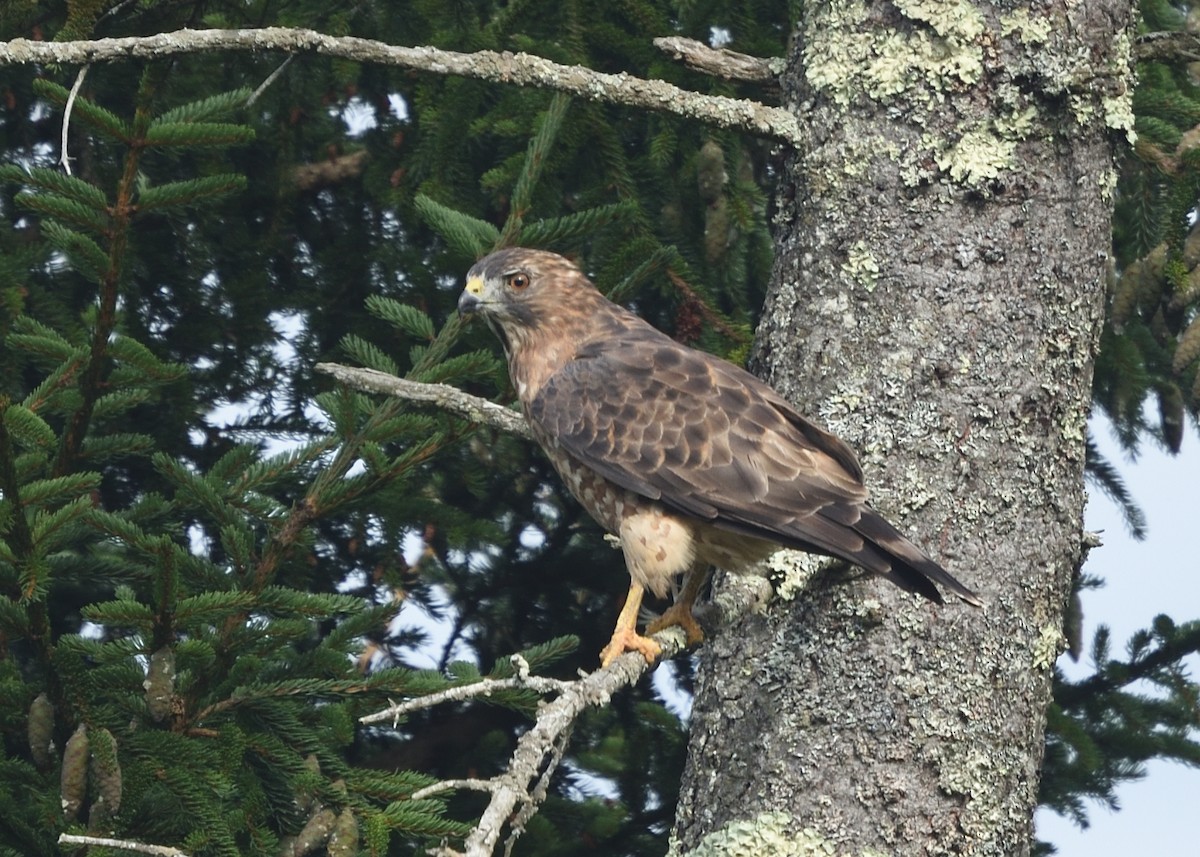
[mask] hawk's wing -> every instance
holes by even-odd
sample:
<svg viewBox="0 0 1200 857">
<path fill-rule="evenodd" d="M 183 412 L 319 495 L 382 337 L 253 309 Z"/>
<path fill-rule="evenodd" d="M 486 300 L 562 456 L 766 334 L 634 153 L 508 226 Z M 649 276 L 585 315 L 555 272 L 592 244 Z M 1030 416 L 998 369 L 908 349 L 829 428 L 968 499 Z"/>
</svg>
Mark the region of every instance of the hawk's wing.
<svg viewBox="0 0 1200 857">
<path fill-rule="evenodd" d="M 732 364 L 682 346 L 648 328 L 587 346 L 547 381 L 529 405 L 529 418 L 571 457 L 617 485 L 722 528 L 809 551 L 841 557 L 940 602 L 933 578 L 968 600 L 978 600 L 867 505 L 861 470 L 847 445 L 808 421 L 768 386 Z"/>
</svg>

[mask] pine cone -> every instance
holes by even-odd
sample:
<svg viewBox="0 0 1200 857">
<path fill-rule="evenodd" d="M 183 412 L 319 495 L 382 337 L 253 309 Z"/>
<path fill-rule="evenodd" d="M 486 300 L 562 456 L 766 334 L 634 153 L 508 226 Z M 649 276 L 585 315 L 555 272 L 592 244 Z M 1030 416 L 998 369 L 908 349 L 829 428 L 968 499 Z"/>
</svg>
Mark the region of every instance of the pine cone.
<svg viewBox="0 0 1200 857">
<path fill-rule="evenodd" d="M 94 822 L 98 809 L 103 817 L 100 821 L 106 821 L 119 811 L 122 793 L 122 775 L 119 763 L 115 738 L 107 728 L 100 728 L 91 730 L 91 757 L 90 774 L 99 794 L 99 798 L 92 807 L 90 820 Z"/>
<path fill-rule="evenodd" d="M 340 813 L 333 828 L 327 847 L 328 857 L 352 857 L 358 851 L 359 832 L 357 820 L 350 808 L 346 807 Z"/>
<path fill-rule="evenodd" d="M 32 702 L 28 713 L 27 734 L 31 757 L 39 770 L 44 771 L 50 769 L 53 763 L 51 748 L 54 724 L 54 709 L 46 693 L 42 692 Z"/>
<path fill-rule="evenodd" d="M 61 801 L 64 817 L 68 822 L 75 820 L 83 803 L 86 792 L 89 756 L 89 737 L 85 724 L 80 724 L 64 747 L 60 787 Z"/>
<path fill-rule="evenodd" d="M 301 857 L 325 843 L 329 838 L 337 818 L 332 809 L 324 808 L 315 813 L 309 820 L 293 842 L 292 854 L 296 857 Z"/>
</svg>

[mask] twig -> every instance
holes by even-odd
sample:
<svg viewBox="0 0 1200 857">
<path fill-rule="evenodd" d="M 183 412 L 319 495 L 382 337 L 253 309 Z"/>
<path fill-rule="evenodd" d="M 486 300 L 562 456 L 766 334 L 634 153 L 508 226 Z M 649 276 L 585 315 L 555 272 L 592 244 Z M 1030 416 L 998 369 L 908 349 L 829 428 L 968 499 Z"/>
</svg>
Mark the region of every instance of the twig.
<svg viewBox="0 0 1200 857">
<path fill-rule="evenodd" d="M 799 122 L 791 112 L 749 100 L 705 95 L 684 90 L 660 80 L 645 80 L 626 74 L 605 74 L 577 66 L 567 66 L 524 53 L 481 51 L 469 54 L 426 47 L 392 46 L 379 41 L 354 37 L 336 37 L 305 29 L 263 28 L 244 30 L 183 30 L 146 36 L 60 42 L 33 41 L 19 38 L 0 45 L 0 66 L 41 62 L 74 63 L 106 62 L 124 58 L 158 58 L 177 54 L 224 50 L 278 50 L 290 53 L 311 52 L 363 62 L 412 68 L 445 75 L 456 75 L 500 83 L 548 88 L 576 95 L 589 100 L 665 112 L 724 128 L 740 130 L 797 146 L 802 138 Z"/>
<path fill-rule="evenodd" d="M 160 857 L 188 857 L 187 853 L 174 847 L 141 843 L 133 840 L 124 840 L 62 833 L 58 840 L 58 844 L 99 846 L 156 855 Z"/>
<path fill-rule="evenodd" d="M 650 669 L 641 653 L 629 652 L 617 658 L 607 666 L 569 684 L 557 698 L 541 706 L 534 724 L 519 740 L 506 771 L 493 779 L 492 798 L 466 841 L 464 853 L 467 857 L 490 857 L 506 824 L 517 811 L 521 825 L 531 817 L 545 795 L 545 785 L 558 765 L 573 723 L 586 708 L 604 706 L 617 691 L 634 684 Z M 678 628 L 671 628 L 653 637 L 663 646 L 662 659 L 669 659 L 684 649 L 684 635 Z M 510 842 L 520 830 L 514 825 Z"/>
<path fill-rule="evenodd" d="M 101 21 L 108 17 L 113 16 L 137 0 L 122 0 L 100 16 L 97 20 Z"/>
<path fill-rule="evenodd" d="M 666 272 L 668 278 L 685 299 L 691 302 L 698 307 L 701 314 L 709 324 L 716 328 L 727 337 L 743 344 L 747 342 L 750 338 L 747 334 L 731 326 L 707 303 L 685 279 L 669 267 Z"/>
<path fill-rule="evenodd" d="M 574 683 L 537 676 L 523 677 L 516 677 L 505 679 L 486 679 L 467 685 L 462 685 L 394 704 L 383 710 L 360 717 L 359 722 L 366 725 L 391 720 L 394 728 L 398 725 L 399 718 L 413 711 L 432 707 L 447 702 L 454 702 L 481 696 L 489 696 L 498 691 L 513 689 L 527 689 L 541 694 L 562 693 Z"/>
<path fill-rule="evenodd" d="M 726 49 L 716 49 L 692 39 L 672 36 L 652 39 L 654 46 L 673 55 L 673 59 L 682 60 L 689 68 L 725 79 L 755 82 L 770 82 L 778 79 L 785 61 L 781 58 L 765 59 Z"/>
<path fill-rule="evenodd" d="M 254 104 L 258 99 L 278 78 L 291 62 L 295 59 L 295 55 L 291 54 L 260 84 L 247 100 L 246 105 L 248 107 Z"/>
<path fill-rule="evenodd" d="M 1189 32 L 1162 31 L 1142 34 L 1135 39 L 1133 47 L 1133 56 L 1138 61 L 1187 59 L 1193 60 L 1200 57 L 1200 36 Z"/>
<path fill-rule="evenodd" d="M 70 91 L 64 108 L 61 133 L 60 152 L 60 163 L 63 167 L 67 175 L 71 175 L 70 160 L 68 153 L 68 139 L 69 125 L 74 102 L 91 65 L 84 65 L 79 71 L 75 81 Z"/>
<path fill-rule="evenodd" d="M 520 414 L 482 398 L 468 394 L 450 385 L 421 383 L 399 378 L 376 370 L 352 367 L 334 363 L 318 363 L 315 367 L 317 371 L 330 375 L 340 382 L 361 390 L 386 394 L 400 398 L 432 404 L 477 423 L 482 423 L 524 438 L 531 437 L 528 426 Z"/>
<path fill-rule="evenodd" d="M 455 779 L 437 782 L 413 792 L 410 797 L 411 800 L 420 800 L 446 790 L 457 789 L 491 792 L 494 788 L 491 780 L 467 779 Z"/>
<path fill-rule="evenodd" d="M 540 777 L 529 790 L 529 800 L 523 802 L 521 807 L 515 812 L 509 821 L 510 833 L 505 843 L 504 856 L 509 857 L 518 839 L 523 834 L 526 825 L 538 811 L 538 807 L 546 800 L 551 779 L 565 754 L 574 723 L 574 718 L 566 728 L 554 738 L 553 743 L 547 752 Z"/>
</svg>

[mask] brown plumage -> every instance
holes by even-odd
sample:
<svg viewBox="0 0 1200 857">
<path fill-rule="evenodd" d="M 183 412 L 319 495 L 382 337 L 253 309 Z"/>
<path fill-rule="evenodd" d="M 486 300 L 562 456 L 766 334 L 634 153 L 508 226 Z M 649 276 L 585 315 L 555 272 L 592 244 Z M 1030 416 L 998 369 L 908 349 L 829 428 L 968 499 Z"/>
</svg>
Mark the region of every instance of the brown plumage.
<svg viewBox="0 0 1200 857">
<path fill-rule="evenodd" d="M 692 640 L 700 636 L 690 608 L 710 564 L 735 572 L 747 570 L 781 545 L 841 558 L 884 577 L 904 589 L 942 604 L 938 584 L 974 606 L 981 601 L 869 506 L 861 469 L 848 445 L 800 415 L 786 400 L 753 375 L 717 357 L 682 346 L 632 313 L 604 298 L 571 261 L 552 253 L 512 247 L 492 254 L 471 267 L 459 305 L 460 312 L 481 314 L 502 341 L 518 398 L 535 436 L 574 495 L 606 530 L 619 536 L 633 584 L 603 662 L 632 648 L 652 660 L 660 651 L 654 642 L 635 633 L 643 587 L 663 596 L 678 573 L 690 572 L 683 594 L 664 619 L 684 626 Z"/>
</svg>

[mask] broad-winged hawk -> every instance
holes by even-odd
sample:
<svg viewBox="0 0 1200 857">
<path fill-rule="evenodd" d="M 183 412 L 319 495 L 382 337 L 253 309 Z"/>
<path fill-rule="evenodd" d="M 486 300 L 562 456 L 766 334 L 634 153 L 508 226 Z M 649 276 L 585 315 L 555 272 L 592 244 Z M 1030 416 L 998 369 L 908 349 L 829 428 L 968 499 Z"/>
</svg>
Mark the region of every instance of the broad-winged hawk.
<svg viewBox="0 0 1200 857">
<path fill-rule="evenodd" d="M 970 604 L 981 605 L 978 598 L 869 506 L 860 467 L 848 445 L 799 414 L 785 399 L 753 375 L 721 359 L 677 343 L 629 311 L 607 300 L 571 261 L 549 252 L 511 247 L 489 255 L 471 268 L 458 306 L 461 313 L 481 315 L 502 341 L 513 385 L 533 433 L 574 496 L 605 530 L 619 537 L 632 583 L 612 639 L 600 655 L 605 664 L 627 650 L 637 650 L 651 662 L 661 651 L 657 643 L 636 633 L 637 616 L 645 588 L 663 597 L 678 574 L 689 573 L 677 602 L 650 630 L 680 623 L 692 642 L 702 636 L 690 610 L 710 566 L 747 572 L 781 545 L 841 558 L 941 604 L 938 584 Z"/>
</svg>

